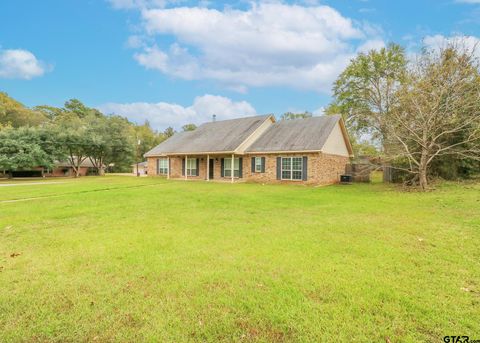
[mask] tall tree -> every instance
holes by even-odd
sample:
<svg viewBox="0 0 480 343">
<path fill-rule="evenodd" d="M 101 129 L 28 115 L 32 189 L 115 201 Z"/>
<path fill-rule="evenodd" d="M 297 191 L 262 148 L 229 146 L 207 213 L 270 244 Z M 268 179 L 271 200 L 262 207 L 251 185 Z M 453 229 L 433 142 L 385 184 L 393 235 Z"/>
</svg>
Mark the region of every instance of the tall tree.
<svg viewBox="0 0 480 343">
<path fill-rule="evenodd" d="M 89 137 L 90 142 L 85 148 L 85 152 L 97 171 L 99 175 L 104 175 L 105 167 L 112 163 L 116 164 L 125 161 L 132 162 L 133 144 L 131 140 L 130 125 L 126 119 L 116 116 L 104 117 L 106 116 L 99 117 L 91 115 L 85 119 L 87 122 L 85 134 Z"/>
<path fill-rule="evenodd" d="M 5 125 L 10 125 L 14 127 L 29 126 L 36 126 L 41 124 L 47 121 L 47 117 L 43 115 L 43 113 L 33 110 L 29 109 L 19 102 L 8 96 L 8 94 L 0 91 L 0 124 Z"/>
<path fill-rule="evenodd" d="M 412 174 L 422 190 L 427 189 L 429 172 L 432 162 L 443 156 L 455 156 L 459 158 L 463 158 L 480 160 L 480 65 L 474 51 L 457 42 L 438 49 L 425 49 L 419 58 L 412 65 L 408 72 L 406 81 L 396 94 L 398 100 L 384 121 L 389 154 L 392 157 L 405 160 L 408 165 L 407 171 Z"/>
<path fill-rule="evenodd" d="M 79 117 L 80 118 L 84 118 L 91 115 L 96 116 L 102 116 L 103 114 L 99 111 L 96 109 L 85 106 L 82 102 L 77 99 L 71 99 L 66 102 L 64 106 L 64 110 L 73 113 Z"/>
<path fill-rule="evenodd" d="M 379 141 L 381 146 L 386 134 L 385 117 L 396 104 L 396 92 L 404 80 L 407 62 L 405 56 L 404 50 L 401 46 L 391 43 L 388 47 L 378 50 L 371 50 L 367 54 L 362 53 L 352 60 L 345 70 L 340 75 L 333 86 L 334 101 L 327 109 L 326 113 L 337 113 L 342 114 L 349 129 L 359 136 L 366 134 Z"/>
<path fill-rule="evenodd" d="M 9 171 L 10 177 L 12 171 L 26 169 L 30 169 L 38 167 L 50 168 L 53 166 L 55 159 L 59 157 L 54 148 L 54 146 L 51 142 L 51 134 L 42 129 L 29 127 L 15 128 L 10 127 L 0 130 L 0 170 Z"/>
<path fill-rule="evenodd" d="M 177 132 L 171 127 L 169 127 L 165 129 L 163 133 L 167 139 L 168 138 L 169 138 L 175 134 Z"/>
<path fill-rule="evenodd" d="M 87 124 L 85 119 L 79 118 L 74 112 L 65 112 L 55 120 L 54 125 L 55 125 L 57 141 L 63 149 L 66 156 L 74 171 L 76 177 L 80 176 L 80 169 L 81 165 L 88 157 L 89 148 L 92 143 L 91 137 L 87 135 Z"/>
<path fill-rule="evenodd" d="M 132 128 L 134 129 L 133 138 L 134 143 L 140 141 L 140 145 L 135 148 L 138 148 L 138 160 L 140 160 L 144 154 L 155 146 L 159 144 L 167 138 L 163 133 L 160 133 L 152 129 L 149 122 L 147 121 L 142 125 L 136 125 Z"/>
<path fill-rule="evenodd" d="M 49 121 L 55 120 L 55 118 L 61 115 L 65 112 L 65 109 L 46 105 L 41 105 L 33 107 L 33 110 L 44 115 Z"/>
<path fill-rule="evenodd" d="M 195 124 L 191 123 L 189 124 L 187 124 L 182 126 L 182 130 L 185 132 L 186 131 L 193 131 L 198 127 Z"/>
<path fill-rule="evenodd" d="M 302 113 L 285 112 L 281 117 L 281 120 L 286 120 L 303 119 L 308 118 L 313 116 L 311 112 L 306 111 Z"/>
</svg>

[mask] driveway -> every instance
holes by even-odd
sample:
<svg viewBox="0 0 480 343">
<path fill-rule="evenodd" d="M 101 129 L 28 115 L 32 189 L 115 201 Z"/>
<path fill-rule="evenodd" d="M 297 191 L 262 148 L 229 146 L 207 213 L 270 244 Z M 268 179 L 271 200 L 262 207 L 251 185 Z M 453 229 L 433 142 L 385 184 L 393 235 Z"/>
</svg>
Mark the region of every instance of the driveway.
<svg viewBox="0 0 480 343">
<path fill-rule="evenodd" d="M 0 187 L 20 186 L 41 185 L 58 184 L 63 184 L 68 182 L 27 182 L 25 183 L 9 183 L 3 184 L 5 183 L 0 183 Z"/>
</svg>

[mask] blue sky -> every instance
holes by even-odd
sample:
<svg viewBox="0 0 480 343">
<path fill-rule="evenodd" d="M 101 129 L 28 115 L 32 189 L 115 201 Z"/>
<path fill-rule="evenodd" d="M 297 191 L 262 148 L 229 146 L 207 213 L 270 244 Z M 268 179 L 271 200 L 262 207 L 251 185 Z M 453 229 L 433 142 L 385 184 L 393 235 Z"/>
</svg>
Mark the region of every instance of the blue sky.
<svg viewBox="0 0 480 343">
<path fill-rule="evenodd" d="M 473 44 L 480 35 L 480 0 L 394 1 L 355 0 L 237 1 L 139 0 L 1 0 L 0 5 L 0 91 L 4 91 L 28 106 L 43 104 L 60 106 L 70 98 L 76 98 L 107 113 L 122 114 L 139 123 L 147 119 L 159 130 L 171 125 L 178 127 L 187 122 L 201 123 L 215 114 L 220 120 L 246 115 L 308 110 L 317 114 L 329 103 L 332 81 L 356 53 L 394 42 L 402 44 L 410 52 L 417 52 L 422 43 L 431 46 L 440 44 L 451 37 L 467 34 Z"/>
</svg>

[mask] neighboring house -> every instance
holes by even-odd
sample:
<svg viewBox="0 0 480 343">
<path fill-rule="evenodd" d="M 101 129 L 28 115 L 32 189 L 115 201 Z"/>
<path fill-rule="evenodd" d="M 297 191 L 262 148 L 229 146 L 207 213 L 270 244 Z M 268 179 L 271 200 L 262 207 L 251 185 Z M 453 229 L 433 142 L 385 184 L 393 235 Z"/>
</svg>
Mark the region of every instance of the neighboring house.
<svg viewBox="0 0 480 343">
<path fill-rule="evenodd" d="M 264 182 L 299 182 L 313 184 L 328 184 L 338 182 L 340 175 L 345 173 L 345 168 L 353 154 L 344 123 L 340 116 L 324 116 L 276 122 L 274 117 L 268 115 L 205 123 L 193 131 L 177 133 L 145 154 L 148 162 L 149 175 L 162 175 L 173 178 L 212 180 L 227 180 L 233 182 L 237 180 Z"/>
<path fill-rule="evenodd" d="M 23 170 L 14 170 L 9 173 L 13 177 L 64 177 L 75 176 L 74 170 L 70 161 L 56 161 L 52 169 L 48 169 L 40 166 L 29 169 Z M 94 175 L 98 174 L 96 169 L 88 157 L 80 165 L 79 172 L 80 176 Z M 8 174 L 5 170 L 3 174 L 7 175 Z M 75 161 L 76 163 L 76 156 Z"/>
<path fill-rule="evenodd" d="M 137 164 L 134 164 L 132 165 L 133 169 L 133 174 L 135 175 L 139 174 L 140 175 L 147 175 L 148 173 L 148 163 L 149 162 L 146 161 L 138 163 L 138 172 L 137 169 Z"/>
<path fill-rule="evenodd" d="M 44 176 L 51 177 L 58 177 L 75 176 L 75 173 L 71 163 L 68 160 L 66 161 L 55 162 L 54 168 L 45 172 L 44 171 Z M 92 163 L 89 158 L 87 158 L 81 162 L 80 166 L 79 171 L 80 176 L 93 175 L 97 175 L 97 171 Z"/>
</svg>

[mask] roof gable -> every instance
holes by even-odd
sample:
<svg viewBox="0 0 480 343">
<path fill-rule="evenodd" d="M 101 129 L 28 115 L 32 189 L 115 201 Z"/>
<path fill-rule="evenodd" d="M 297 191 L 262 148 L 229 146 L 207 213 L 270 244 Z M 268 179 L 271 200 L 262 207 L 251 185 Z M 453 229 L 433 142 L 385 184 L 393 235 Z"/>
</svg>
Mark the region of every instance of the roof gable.
<svg viewBox="0 0 480 343">
<path fill-rule="evenodd" d="M 322 152 L 329 154 L 337 155 L 341 156 L 350 157 L 352 154 L 351 147 L 349 141 L 345 137 L 344 133 L 342 129 L 341 120 L 335 125 L 327 139 L 322 149 Z"/>
<path fill-rule="evenodd" d="M 155 156 L 174 153 L 185 154 L 225 152 L 233 152 L 263 124 L 266 120 L 271 120 L 268 114 L 263 116 L 258 116 L 206 123 L 199 126 L 196 130 L 192 131 L 177 133 L 145 154 L 145 156 Z"/>
<path fill-rule="evenodd" d="M 270 126 L 263 135 L 253 143 L 250 147 L 246 149 L 246 152 L 278 152 L 301 151 L 321 151 L 332 131 L 341 120 L 340 115 L 333 115 L 329 116 L 323 116 L 300 119 L 279 121 Z"/>
</svg>

